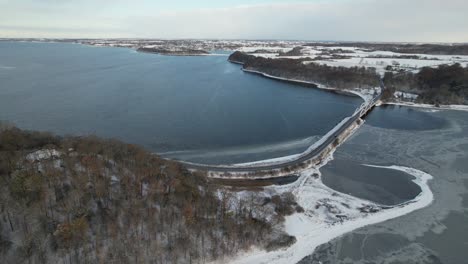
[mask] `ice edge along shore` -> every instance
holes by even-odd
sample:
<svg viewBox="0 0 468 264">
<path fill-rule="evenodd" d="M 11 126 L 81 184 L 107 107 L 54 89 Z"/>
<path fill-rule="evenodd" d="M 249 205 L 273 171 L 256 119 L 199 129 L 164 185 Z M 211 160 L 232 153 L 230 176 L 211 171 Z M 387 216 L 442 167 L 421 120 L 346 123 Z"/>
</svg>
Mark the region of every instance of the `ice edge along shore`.
<svg viewBox="0 0 468 264">
<path fill-rule="evenodd" d="M 431 204 L 434 198 L 427 181 L 433 178 L 431 175 L 417 169 L 395 165 L 386 167 L 385 166 L 365 165 L 375 167 L 403 171 L 415 177 L 413 181 L 421 188 L 421 192 L 417 197 L 402 204 L 393 206 L 375 213 L 362 213 L 341 222 L 328 223 L 319 221 L 325 217 L 314 217 L 309 212 L 314 210 L 314 205 L 318 198 L 311 200 L 315 193 L 327 191 L 330 196 L 338 192 L 324 185 L 321 179 L 321 175 L 319 169 L 333 159 L 333 150 L 325 161 L 316 167 L 303 171 L 298 181 L 287 186 L 270 187 L 279 191 L 293 191 L 300 205 L 305 209 L 305 213 L 296 213 L 286 218 L 285 229 L 287 233 L 296 237 L 298 242 L 287 248 L 269 252 L 263 250 L 253 249 L 227 261 L 234 263 L 269 263 L 286 264 L 295 263 L 314 253 L 315 249 L 319 246 L 352 231 L 366 226 L 383 222 L 402 216 L 423 208 Z M 330 90 L 338 90 L 323 85 L 305 81 L 278 77 L 270 75 L 257 71 L 243 69 L 244 71 L 261 75 L 268 78 L 307 84 L 315 84 L 319 89 Z M 346 194 L 340 193 L 343 203 L 349 203 L 365 205 L 376 205 L 375 203 L 354 197 Z M 351 93 L 360 97 L 366 102 L 373 96 L 355 90 L 345 90 L 346 93 Z M 468 110 L 462 107 L 447 106 L 439 109 L 456 110 Z M 268 161 L 281 161 L 282 158 L 255 162 L 248 164 L 268 163 Z M 402 104 L 403 105 L 430 108 L 430 105 Z M 320 175 L 319 179 L 311 179 L 313 172 Z M 282 157 L 285 159 L 292 158 L 297 155 Z M 306 185 L 309 180 L 316 182 Z"/>
<path fill-rule="evenodd" d="M 316 202 L 328 196 L 334 198 L 336 204 L 341 203 L 351 204 L 355 207 L 365 205 L 378 205 L 375 203 L 338 192 L 324 185 L 321 180 L 319 169 L 333 159 L 333 152 L 319 167 L 310 169 L 301 173 L 300 179 L 296 182 L 286 186 L 270 187 L 280 192 L 291 191 L 295 194 L 300 205 L 305 209 L 305 213 L 296 213 L 285 218 L 285 232 L 296 237 L 297 242 L 288 248 L 268 252 L 264 250 L 255 249 L 245 252 L 230 260 L 223 260 L 235 264 L 262 263 L 289 264 L 298 262 L 307 256 L 312 255 L 317 247 L 354 230 L 370 225 L 387 221 L 410 213 L 423 208 L 431 204 L 434 198 L 433 194 L 427 182 L 433 178 L 431 175 L 419 170 L 412 168 L 394 165 L 385 167 L 386 166 L 364 165 L 381 168 L 397 170 L 405 172 L 416 178 L 412 181 L 421 187 L 421 192 L 417 197 L 402 204 L 389 207 L 374 213 L 350 213 L 349 218 L 340 222 L 328 223 L 322 220 L 327 216 L 314 214 Z M 314 172 L 320 175 L 318 179 L 311 178 Z"/>
<path fill-rule="evenodd" d="M 279 77 L 271 75 L 258 71 L 246 69 L 241 69 L 245 72 L 261 75 L 267 78 L 301 84 L 310 84 L 315 85 L 317 89 L 341 92 L 358 96 L 363 99 L 366 104 L 373 96 L 370 89 L 338 89 L 331 87 L 329 87 L 323 84 L 313 82 L 294 79 Z M 241 166 L 272 165 L 282 162 L 292 160 L 306 154 L 326 139 L 329 134 L 334 131 L 344 122 L 350 117 L 347 117 L 340 122 L 336 126 L 320 139 L 314 143 L 307 149 L 304 152 L 287 156 L 270 159 L 237 164 L 219 165 L 220 166 L 225 167 L 229 166 L 234 168 Z M 444 105 L 438 106 L 427 104 L 420 104 L 408 102 L 389 102 L 385 103 L 379 103 L 375 106 L 392 105 L 438 110 L 468 111 L 468 105 Z M 243 63 L 231 60 L 228 61 L 235 64 L 243 65 Z"/>
<path fill-rule="evenodd" d="M 231 168 L 250 166 L 254 167 L 260 165 L 274 165 L 282 162 L 294 160 L 302 156 L 306 155 L 314 149 L 321 144 L 332 134 L 345 122 L 352 116 L 349 116 L 340 121 L 336 126 L 329 131 L 317 141 L 310 145 L 306 150 L 301 153 L 271 159 L 261 160 L 243 163 L 229 164 L 213 165 L 215 168 L 216 166 L 223 167 L 233 167 Z M 325 85 L 312 82 L 285 78 L 273 76 L 259 71 L 250 70 L 246 69 L 242 69 L 243 71 L 256 74 L 261 75 L 267 78 L 296 83 L 310 84 L 315 85 L 317 89 L 340 92 L 351 95 L 357 96 L 363 99 L 364 104 L 369 102 L 374 96 L 370 93 L 365 93 L 365 89 L 356 90 L 346 89 L 345 90 L 332 88 Z M 242 63 L 240 62 L 229 60 L 229 62 L 242 65 Z M 189 162 L 184 163 L 197 165 L 197 163 Z M 353 115 L 356 113 L 354 111 Z M 359 108 L 356 111 L 357 111 L 361 108 Z"/>
</svg>

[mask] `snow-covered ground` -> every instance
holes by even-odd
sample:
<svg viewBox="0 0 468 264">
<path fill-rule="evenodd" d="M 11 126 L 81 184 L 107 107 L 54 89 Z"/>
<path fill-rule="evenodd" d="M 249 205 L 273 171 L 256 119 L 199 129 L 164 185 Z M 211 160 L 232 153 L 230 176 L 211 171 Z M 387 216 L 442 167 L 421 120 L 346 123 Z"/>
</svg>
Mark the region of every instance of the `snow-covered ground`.
<svg viewBox="0 0 468 264">
<path fill-rule="evenodd" d="M 419 95 L 405 92 L 397 91 L 394 93 L 394 97 L 397 98 L 401 98 L 401 99 L 413 101 L 417 99 Z"/>
<path fill-rule="evenodd" d="M 378 73 L 382 75 L 387 71 L 387 67 L 390 66 L 397 70 L 402 70 L 414 72 L 418 72 L 423 67 L 436 67 L 440 65 L 450 65 L 455 63 L 459 63 L 464 67 L 468 66 L 468 56 L 458 55 L 441 55 L 415 54 L 399 53 L 387 51 L 371 51 L 354 47 L 335 47 L 313 46 L 307 46 L 303 47 L 301 56 L 279 56 L 280 51 L 284 52 L 292 49 L 292 46 L 288 47 L 267 49 L 259 47 L 251 46 L 252 47 L 238 49 L 241 51 L 250 52 L 257 50 L 267 50 L 272 52 L 264 53 L 255 53 L 251 55 L 260 57 L 273 58 L 311 59 L 308 61 L 304 61 L 303 64 L 314 63 L 338 67 L 358 67 L 375 68 Z M 333 55 L 345 56 L 342 58 L 333 58 Z M 419 58 L 407 58 L 407 56 L 416 56 Z"/>
<path fill-rule="evenodd" d="M 217 50 L 227 50 L 232 51 L 237 50 L 250 53 L 256 56 L 268 58 L 279 58 L 306 59 L 305 63 L 311 63 L 313 62 L 332 66 L 355 67 L 362 67 L 375 68 L 378 73 L 383 74 L 387 71 L 387 66 L 392 66 L 394 72 L 401 70 L 416 72 L 423 67 L 435 67 L 442 64 L 450 64 L 459 63 L 464 66 L 468 66 L 468 56 L 464 55 L 443 55 L 413 54 L 374 50 L 369 50 L 364 48 L 341 46 L 328 47 L 323 43 L 315 43 L 308 47 L 308 41 L 246 40 L 187 40 L 181 39 L 177 40 L 161 39 L 83 39 L 74 41 L 59 39 L 28 39 L 28 41 L 51 42 L 59 42 L 76 43 L 101 47 L 120 47 L 136 49 L 143 47 L 159 48 L 166 50 L 202 50 L 214 52 Z M 280 56 L 280 53 L 288 52 L 296 47 L 302 47 L 301 56 Z M 408 58 L 408 56 L 414 56 L 418 58 Z"/>
<path fill-rule="evenodd" d="M 389 220 L 428 206 L 433 200 L 433 195 L 428 185 L 428 180 L 433 179 L 431 175 L 413 168 L 394 166 L 385 167 L 379 166 L 381 168 L 392 169 L 405 172 L 415 177 L 414 182 L 419 185 L 422 191 L 417 197 L 403 204 L 391 207 L 382 206 L 372 202 L 341 193 L 329 188 L 322 183 L 319 168 L 313 168 L 302 172 L 299 180 L 290 185 L 271 188 L 279 192 L 292 191 L 296 197 L 298 204 L 305 209 L 305 213 L 296 213 L 286 218 L 284 228 L 287 233 L 296 237 L 297 242 L 288 248 L 269 252 L 255 248 L 230 260 L 231 263 L 287 263 L 285 264 L 296 263 L 305 257 L 312 254 L 316 247 L 353 230 L 369 225 Z M 321 166 L 325 165 L 333 157 L 331 156 Z"/>
<path fill-rule="evenodd" d="M 424 104 L 408 102 L 387 102 L 386 105 L 398 105 L 411 107 L 424 108 L 434 110 L 451 110 L 464 111 L 468 111 L 468 105 L 443 105 L 437 106 L 429 104 Z"/>
<path fill-rule="evenodd" d="M 253 70 L 243 69 L 243 71 L 253 73 L 259 74 L 263 76 L 268 78 L 280 80 L 293 82 L 307 84 L 312 84 L 317 86 L 317 88 L 327 90 L 332 90 L 354 94 L 360 97 L 366 102 L 370 101 L 373 97 L 374 95 L 374 91 L 376 92 L 380 92 L 380 88 L 378 87 L 373 88 L 375 89 L 365 89 L 361 88 L 349 89 L 339 89 L 331 87 L 328 86 L 320 83 L 301 80 L 288 78 L 279 77 L 271 75 L 258 71 Z"/>
<path fill-rule="evenodd" d="M 63 154 L 58 151 L 54 149 L 45 149 L 41 150 L 38 150 L 27 155 L 26 158 L 29 162 L 35 162 L 49 159 L 54 158 L 58 158 Z"/>
<path fill-rule="evenodd" d="M 257 51 L 261 50 L 270 52 L 268 53 L 258 53 L 261 54 L 271 54 L 278 55 L 280 51 L 281 52 L 287 52 L 291 50 L 293 48 L 288 47 L 276 46 L 270 46 L 267 45 L 263 46 L 248 46 L 242 47 L 237 50 L 248 53 Z"/>
<path fill-rule="evenodd" d="M 419 71 L 423 67 L 435 67 L 441 65 L 448 64 L 452 64 L 455 62 L 448 60 L 426 60 L 410 59 L 388 58 L 377 58 L 355 57 L 345 59 L 323 60 L 318 60 L 310 62 L 315 63 L 332 66 L 339 67 L 358 67 L 375 68 L 378 73 L 382 75 L 388 70 L 385 69 L 389 66 L 396 67 L 410 71 Z M 468 61 L 463 64 L 464 66 L 468 64 Z"/>
</svg>

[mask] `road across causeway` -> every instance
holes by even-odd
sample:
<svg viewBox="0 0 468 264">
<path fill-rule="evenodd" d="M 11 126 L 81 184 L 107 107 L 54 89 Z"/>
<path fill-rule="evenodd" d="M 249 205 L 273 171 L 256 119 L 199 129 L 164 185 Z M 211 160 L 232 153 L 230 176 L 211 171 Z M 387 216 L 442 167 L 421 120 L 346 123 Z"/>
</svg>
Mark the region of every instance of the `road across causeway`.
<svg viewBox="0 0 468 264">
<path fill-rule="evenodd" d="M 346 122 L 344 122 L 330 135 L 319 145 L 315 148 L 307 152 L 300 154 L 296 159 L 279 162 L 272 164 L 264 164 L 244 166 L 220 165 L 212 165 L 192 163 L 181 161 L 188 169 L 202 171 L 208 171 L 226 173 L 234 173 L 238 172 L 251 173 L 263 171 L 275 170 L 300 164 L 318 156 L 328 147 L 335 142 L 335 140 L 355 122 L 366 115 L 376 104 L 380 99 L 385 88 L 383 81 L 380 80 L 381 93 L 378 94 L 368 102 L 364 102 Z"/>
</svg>

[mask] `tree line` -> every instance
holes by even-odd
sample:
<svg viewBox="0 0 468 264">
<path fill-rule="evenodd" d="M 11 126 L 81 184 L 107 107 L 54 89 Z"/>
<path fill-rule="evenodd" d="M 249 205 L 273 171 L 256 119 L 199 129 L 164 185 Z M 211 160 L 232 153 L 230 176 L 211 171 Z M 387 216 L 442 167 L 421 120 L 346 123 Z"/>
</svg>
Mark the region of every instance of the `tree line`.
<svg viewBox="0 0 468 264">
<path fill-rule="evenodd" d="M 260 71 L 264 73 L 278 77 L 313 82 L 335 88 L 341 89 L 364 88 L 369 88 L 378 87 L 380 78 L 374 68 L 356 67 L 337 67 L 312 63 L 303 63 L 311 59 L 297 59 L 277 58 L 277 59 L 258 57 L 238 51 L 230 55 L 229 60 L 243 64 L 243 69 L 250 70 Z"/>
<path fill-rule="evenodd" d="M 203 263 L 233 255 L 254 245 L 260 248 L 274 248 L 294 243 L 294 239 L 275 229 L 283 220 L 283 216 L 295 212 L 294 196 L 282 195 L 269 201 L 251 195 L 241 198 L 228 189 L 213 183 L 203 175 L 188 171 L 179 163 L 163 159 L 137 146 L 113 140 L 104 140 L 93 136 L 85 137 L 59 137 L 46 133 L 26 131 L 0 124 L 0 263 Z M 54 148 L 61 155 L 44 157 L 41 151 Z M 269 207 L 277 208 L 270 212 L 264 210 Z"/>
<path fill-rule="evenodd" d="M 417 73 L 407 72 L 397 73 L 387 72 L 384 77 L 384 81 L 387 87 L 392 90 L 399 90 L 419 94 L 418 102 L 433 104 L 468 104 L 468 67 L 463 67 L 457 63 L 452 65 L 441 65 L 436 68 L 428 67 L 424 67 Z"/>
</svg>

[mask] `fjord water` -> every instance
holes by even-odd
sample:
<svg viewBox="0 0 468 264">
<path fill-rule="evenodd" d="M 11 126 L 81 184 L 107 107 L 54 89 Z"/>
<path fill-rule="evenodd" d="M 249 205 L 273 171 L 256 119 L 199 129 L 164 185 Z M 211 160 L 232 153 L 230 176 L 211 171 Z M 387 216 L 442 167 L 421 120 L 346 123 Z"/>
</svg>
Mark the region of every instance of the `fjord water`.
<svg viewBox="0 0 468 264">
<path fill-rule="evenodd" d="M 89 134 L 114 138 L 141 145 L 150 150 L 172 158 L 198 162 L 215 163 L 245 162 L 278 157 L 297 153 L 302 151 L 332 128 L 345 117 L 351 115 L 362 101 L 361 99 L 275 81 L 240 71 L 240 66 L 227 62 L 227 56 L 177 57 L 140 53 L 124 48 L 104 48 L 62 43 L 0 42 L 0 120 L 12 122 L 21 128 L 48 131 L 60 134 L 84 135 Z"/>
</svg>

